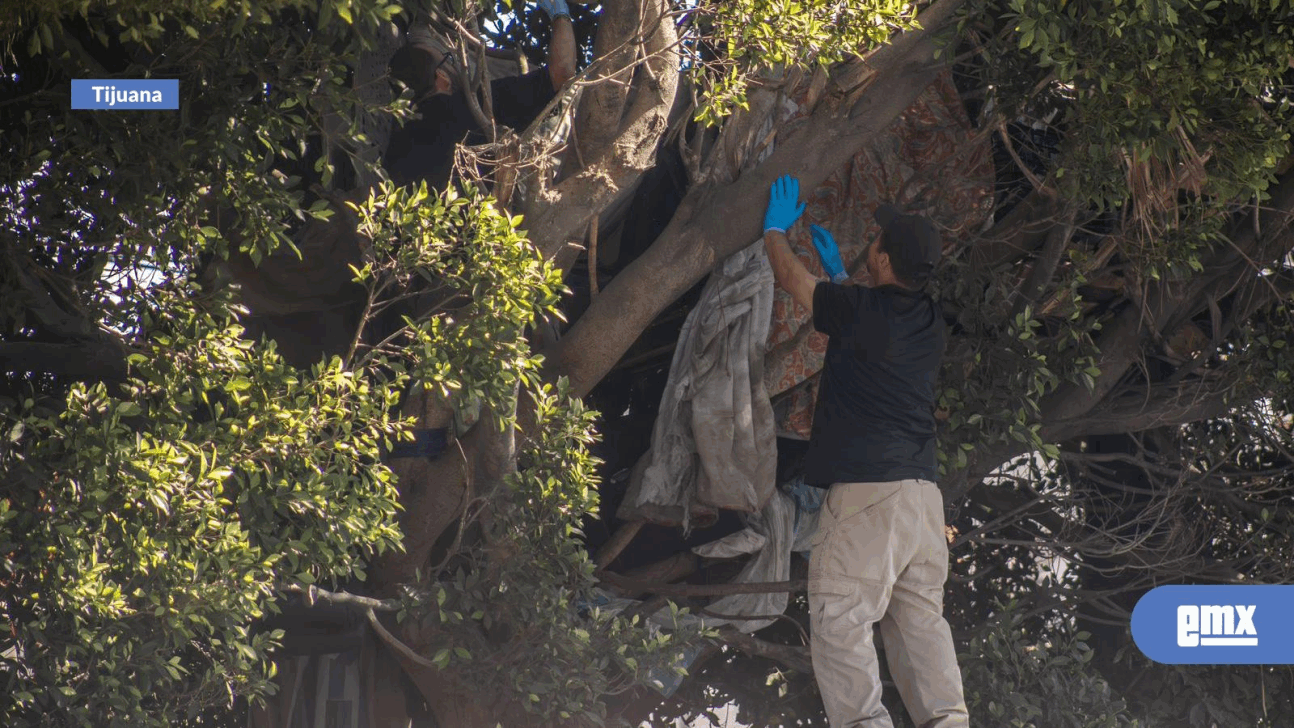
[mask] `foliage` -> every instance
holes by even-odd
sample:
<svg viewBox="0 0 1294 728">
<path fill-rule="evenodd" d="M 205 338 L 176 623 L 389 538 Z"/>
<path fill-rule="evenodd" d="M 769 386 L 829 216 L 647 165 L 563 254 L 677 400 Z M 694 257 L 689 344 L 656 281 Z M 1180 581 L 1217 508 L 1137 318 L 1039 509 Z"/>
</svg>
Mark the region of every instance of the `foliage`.
<svg viewBox="0 0 1294 728">
<path fill-rule="evenodd" d="M 851 0 L 842 3 L 823 0 L 740 0 L 736 2 L 698 3 L 691 12 L 690 37 L 685 47 L 691 51 L 686 61 L 693 68 L 693 81 L 701 92 L 695 119 L 714 126 L 737 107 L 746 108 L 746 89 L 770 66 L 807 68 L 828 66 L 853 55 L 873 50 L 888 40 L 892 33 L 917 28 L 914 4 L 893 0 Z"/>
<path fill-rule="evenodd" d="M 1065 131 L 1060 157 L 1049 171 L 1063 196 L 1105 209 L 1123 208 L 1134 224 L 1127 230 L 1145 278 L 1157 278 L 1174 265 L 1199 267 L 1198 250 L 1219 243 L 1218 226 L 1233 204 L 1253 198 L 1261 202 L 1289 148 L 1291 109 L 1286 78 L 1294 47 L 1291 5 L 1283 0 L 1077 0 L 1055 3 L 1020 0 L 977 0 L 964 7 L 962 25 L 974 37 L 981 73 L 1004 120 L 1018 114 L 1049 120 Z M 1192 199 L 1180 200 L 1178 190 L 1190 194 Z"/>
<path fill-rule="evenodd" d="M 103 384 L 73 386 L 63 402 L 28 400 L 18 412 L 3 415 L 11 446 L 0 457 L 6 483 L 0 566 L 0 653 L 7 655 L 4 676 L 9 701 L 1 709 L 6 724 L 165 725 L 238 694 L 261 694 L 274 673 L 267 655 L 276 635 L 250 632 L 251 623 L 265 614 L 279 584 L 362 577 L 365 558 L 399 545 L 394 520 L 398 502 L 390 472 L 378 462 L 379 448 L 402 430 L 389 413 L 399 392 L 378 387 L 332 360 L 303 373 L 285 365 L 272 346 L 246 341 L 229 310 L 203 311 L 193 306 L 191 289 L 156 292 L 159 307 L 144 318 L 145 342 L 131 357 L 132 377 L 118 392 Z"/>
<path fill-rule="evenodd" d="M 969 454 L 983 447 L 1018 446 L 1054 457 L 1056 447 L 1041 436 L 1041 403 L 1064 382 L 1091 387 L 1100 372 L 1095 360 L 1097 349 L 1092 338 L 1101 329 L 1101 321 L 1083 315 L 1084 303 L 1080 288 L 1086 281 L 1077 269 L 1062 278 L 1049 298 L 1045 315 L 1033 305 L 1013 307 L 1015 293 L 1005 281 L 976 270 L 964 253 L 946 258 L 939 273 L 939 298 L 956 304 L 956 324 L 961 335 L 945 357 L 940 383 L 939 408 L 949 415 L 939 433 L 939 460 L 942 473 L 964 470 Z"/>
<path fill-rule="evenodd" d="M 146 47 L 178 30 L 193 40 L 203 37 L 199 30 L 210 24 L 227 24 L 235 36 L 249 26 L 269 26 L 281 21 L 283 14 L 303 11 L 318 12 L 315 27 L 322 30 L 339 25 L 354 26 L 369 32 L 401 12 L 400 4 L 384 0 L 220 0 L 197 3 L 186 0 L 156 0 L 144 3 L 120 3 L 113 0 L 86 2 L 79 0 L 56 0 L 19 8 L 8 7 L 0 17 L 0 32 L 5 32 L 11 43 L 21 42 L 25 36 L 28 54 L 35 55 L 57 49 L 56 36 L 61 35 L 61 24 L 75 17 L 88 18 L 103 12 L 111 12 L 116 25 L 117 41 L 138 43 Z M 104 30 L 100 30 L 105 45 L 109 39 Z"/>
<path fill-rule="evenodd" d="M 677 620 L 685 613 L 673 608 L 674 624 L 668 632 L 646 628 L 638 615 L 627 619 L 597 606 L 605 600 L 595 588 L 594 567 L 580 541 L 580 519 L 597 511 L 596 461 L 586 449 L 594 439 L 594 412 L 584 410 L 563 381 L 529 391 L 537 423 L 520 454 L 518 471 L 507 479 L 504 494 L 486 493 L 481 500 L 492 503 L 482 542 L 455 555 L 450 577 L 413 586 L 401 620 L 420 620 L 419 628 L 433 637 L 435 663 L 501 700 L 549 723 L 604 724 L 607 698 L 650 683 L 660 671 L 674 670 L 682 648 L 701 635 L 699 628 Z"/>
<path fill-rule="evenodd" d="M 118 339 L 130 354 L 130 379 L 117 385 L 15 377 L 5 380 L 0 503 L 0 679 L 11 699 L 0 707 L 7 724 L 164 724 L 268 690 L 275 634 L 252 630 L 284 586 L 363 578 L 373 556 L 396 547 L 396 489 L 380 457 L 410 426 L 395 413 L 416 382 L 460 402 L 480 400 L 504 428 L 517 405 L 535 416 L 516 471 L 472 503 L 461 551 L 409 587 L 403 624 L 431 636 L 430 659 L 544 722 L 602 719 L 605 700 L 668 668 L 689 631 L 668 639 L 600 610 L 578 524 L 598 503 L 589 414 L 561 388 L 544 390 L 526 332 L 540 316 L 560 316 L 561 274 L 539 258 L 514 219 L 477 190 L 370 189 L 347 211 L 335 203 L 373 163 L 365 126 L 336 121 L 408 116 L 407 102 L 369 98 L 351 83 L 357 57 L 372 45 L 380 22 L 420 8 L 381 0 L 156 0 L 144 3 L 62 0 L 0 7 L 0 343 Z M 1263 202 L 1289 148 L 1290 4 L 1282 0 L 969 0 L 957 57 L 986 130 L 1006 122 L 1045 127 L 1057 143 L 1033 150 L 1029 182 L 999 188 L 997 221 L 1026 195 L 1054 193 L 1079 207 L 1080 228 L 1034 302 L 1021 301 L 1020 286 L 1042 257 L 1028 249 L 990 270 L 959 249 L 942 269 L 939 298 L 957 320 L 940 394 L 942 472 L 958 475 L 1004 452 L 1025 454 L 955 514 L 959 537 L 950 612 L 959 631 L 978 631 L 964 664 L 977 719 L 1047 725 L 1203 724 L 1253 724 L 1265 706 L 1289 713 L 1286 672 L 1146 668 L 1138 682 L 1114 682 L 1108 654 L 1094 655 L 1058 607 L 1091 616 L 1067 596 L 1125 591 L 1164 574 L 1145 562 L 1116 585 L 1099 581 L 1104 528 L 1156 545 L 1180 535 L 1136 531 L 1147 502 L 1191 504 L 1203 565 L 1268 576 L 1289 568 L 1289 315 L 1281 293 L 1252 313 L 1234 299 L 1188 323 L 1218 332 L 1192 368 L 1167 359 L 1157 332 L 1125 355 L 1137 365 L 1111 375 L 1096 368 L 1103 323 L 1138 305 L 1149 282 L 1197 284 L 1237 221 Z M 724 124 L 752 83 L 773 83 L 784 68 L 828 66 L 912 29 L 918 2 L 742 2 L 676 4 L 700 122 Z M 358 218 L 361 248 L 353 272 L 365 323 L 340 353 L 298 369 L 242 326 L 252 324 L 206 275 L 227 258 L 285 256 L 302 226 L 340 211 Z M 1118 441 L 1144 462 L 1117 471 L 1075 466 L 1091 441 L 1047 442 L 1046 402 L 1064 387 L 1114 376 L 1126 393 L 1174 382 L 1186 387 L 1230 380 L 1231 405 L 1262 391 L 1262 406 L 1152 436 L 1171 446 L 1147 457 L 1141 435 Z M 68 77 L 178 77 L 187 101 L 179 114 L 73 114 L 65 108 Z M 487 35 L 538 55 L 547 22 L 530 6 Z M 754 680 L 758 706 L 780 701 L 788 684 L 813 700 L 808 680 L 763 682 L 773 672 L 761 663 Z M 32 300 L 33 285 L 82 324 L 71 333 Z M 599 11 L 576 6 L 577 35 L 587 52 Z M 696 688 L 695 700 L 741 697 L 718 680 Z M 787 722 L 820 719 L 817 703 L 777 714 Z M 443 3 L 463 20 L 477 20 L 475 4 Z M 1283 291 L 1289 277 L 1276 266 L 1260 279 Z M 1019 599 L 1021 615 L 1001 617 L 995 600 Z M 1108 689 L 1147 695 L 1125 708 Z M 1134 498 L 1109 483 L 1143 489 Z"/>
<path fill-rule="evenodd" d="M 1105 155 L 1129 153 L 1170 166 L 1205 156 L 1211 190 L 1222 198 L 1242 197 L 1264 188 L 1287 143 L 1288 101 L 1273 92 L 1284 85 L 1282 77 L 1294 52 L 1294 27 L 1290 27 L 1290 4 L 1281 0 L 1164 0 L 1157 2 L 1124 2 L 1120 0 L 1078 0 L 1056 4 L 1008 0 L 997 5 L 979 4 L 967 10 L 967 18 L 992 19 L 1012 25 L 1013 34 L 990 40 L 983 53 L 1003 52 L 1008 56 L 991 62 L 999 67 L 1020 61 L 1009 52 L 1025 53 L 1051 74 L 1076 111 L 1069 141 L 1074 152 L 1087 155 L 1091 166 L 1075 165 L 1088 173 L 1121 168 Z M 1087 190 L 1092 198 L 1118 204 L 1127 187 L 1113 177 Z M 1098 178 L 1080 175 L 1072 190 L 1078 192 Z"/>
<path fill-rule="evenodd" d="M 368 314 L 376 315 L 431 280 L 453 306 L 433 307 L 380 339 L 358 339 L 349 356 L 318 364 L 307 374 L 284 364 L 272 343 L 244 340 L 234 309 L 192 287 L 151 288 L 130 380 L 118 394 L 102 384 L 73 386 L 64 403 L 31 401 L 6 430 L 16 445 L 3 462 L 7 479 L 18 484 L 5 503 L 3 618 L 16 635 L 6 647 L 17 659 L 6 672 L 16 702 L 5 709 L 10 723 L 36 722 L 45 714 L 71 723 L 166 724 L 234 695 L 261 695 L 274 673 L 267 657 L 276 635 L 248 633 L 251 623 L 272 609 L 277 586 L 363 578 L 366 556 L 397 546 L 395 486 L 379 455 L 409 427 L 392 414 L 410 381 L 479 399 L 494 412 L 508 412 L 519 384 L 535 388 L 537 361 L 514 333 L 554 306 L 561 281 L 493 202 L 470 190 L 429 198 L 427 191 L 385 187 L 356 206 L 360 232 L 373 242 L 354 274 L 368 294 Z M 475 619 L 527 626 L 527 638 L 498 663 L 524 702 L 551 695 L 535 708 L 554 715 L 599 711 L 599 699 L 615 683 L 641 682 L 670 641 L 608 615 L 579 616 L 574 604 L 591 601 L 592 567 L 577 540 L 579 519 L 597 503 L 588 453 L 589 417 L 565 396 L 539 394 L 536 406 L 541 433 L 522 457 L 527 464 L 512 482 L 517 504 L 500 508 L 492 522 L 513 555 L 500 572 L 471 571 L 437 587 L 436 617 L 458 624 L 465 608 Z M 457 644 L 437 653 L 437 662 L 472 655 Z M 607 668 L 613 656 L 622 677 Z"/>
<path fill-rule="evenodd" d="M 1023 629 L 1014 604 L 1006 604 L 1002 613 L 972 638 L 966 652 L 959 658 L 964 677 L 968 708 L 981 722 L 1013 728 L 1034 728 L 1042 726 L 1065 728 L 1132 728 L 1141 724 L 1131 716 L 1123 700 L 1117 697 L 1109 684 L 1086 667 L 1093 653 L 1084 642 L 1087 635 L 1062 622 L 1047 630 L 1045 636 Z"/>
<path fill-rule="evenodd" d="M 1155 666 L 1129 655 L 1129 661 L 1141 669 L 1129 691 L 1136 711 L 1145 716 L 1144 723 L 1149 726 L 1171 726 L 1185 728 L 1210 728 L 1214 726 L 1254 726 L 1258 728 L 1279 728 L 1294 711 L 1294 670 L 1287 666 Z"/>
<path fill-rule="evenodd" d="M 377 321 L 389 312 L 399 315 L 400 324 L 367 339 L 358 332 L 351 352 L 357 367 L 375 365 L 404 373 L 425 388 L 438 388 L 465 401 L 476 400 L 494 412 L 511 412 L 515 407 L 515 393 L 520 381 L 535 382 L 540 360 L 515 333 L 556 308 L 562 286 L 558 271 L 537 257 L 519 226 L 521 218 L 504 215 L 493 201 L 472 187 L 431 196 L 425 186 L 398 189 L 386 182 L 355 207 L 359 216 L 357 231 L 372 243 L 366 248 L 362 265 L 354 268 L 355 280 L 366 290 L 365 318 Z M 415 294 L 431 300 L 412 318 L 405 303 Z"/>
<path fill-rule="evenodd" d="M 131 3 L 102 18 L 113 3 L 48 3 L 0 12 L 8 60 L 25 49 L 24 61 L 4 74 L 4 109 L 5 128 L 25 128 L 1 166 L 6 301 L 27 301 L 21 278 L 38 266 L 47 285 L 85 314 L 90 326 L 124 333 L 131 346 L 131 379 L 119 387 L 96 384 L 15 393 L 22 407 L 3 414 L 10 444 L 1 457 L 5 480 L 0 607 L 7 724 L 169 724 L 240 695 L 264 694 L 274 673 L 268 655 L 277 635 L 251 632 L 282 584 L 363 577 L 366 559 L 398 545 L 395 484 L 378 455 L 405 427 L 392 416 L 402 381 L 376 360 L 357 372 L 334 358 L 301 372 L 285 364 L 271 343 L 247 340 L 228 301 L 194 282 L 213 258 L 229 255 L 230 242 L 207 221 L 213 208 L 236 211 L 224 232 L 257 260 L 284 243 L 294 219 L 322 212 L 322 204 L 305 208 L 298 180 L 268 173 L 274 164 L 305 163 L 322 113 L 358 114 L 365 104 L 342 81 L 346 54 L 364 48 L 368 35 L 327 19 L 326 10 L 307 24 L 302 3 Z M 178 76 L 190 102 L 177 135 L 175 114 L 68 115 L 60 96 L 42 89 L 95 45 L 119 49 L 122 65 L 98 74 Z M 42 318 L 20 308 L 5 309 L 5 337 L 40 337 Z M 399 8 L 385 3 L 349 3 L 369 31 Z M 269 94 L 266 56 L 279 62 Z M 242 31 L 212 33 L 213 22 Z"/>
<path fill-rule="evenodd" d="M 404 327 L 378 343 L 358 346 L 357 362 L 371 361 L 462 400 L 477 399 L 497 417 L 478 426 L 515 429 L 517 422 L 497 415 L 521 407 L 533 412 L 534 425 L 519 449 L 517 470 L 498 485 L 483 482 L 467 518 L 487 510 L 480 541 L 467 538 L 444 574 L 430 572 L 424 581 L 410 585 L 401 619 L 417 621 L 419 632 L 435 646 L 429 656 L 439 667 L 547 720 L 580 718 L 598 722 L 605 716 L 604 698 L 648 681 L 652 668 L 667 670 L 679 645 L 698 635 L 695 629 L 677 629 L 667 635 L 595 608 L 593 566 L 581 541 L 580 522 L 598 509 L 597 462 L 589 453 L 595 415 L 570 395 L 564 380 L 554 388 L 539 381 L 538 360 L 517 332 L 555 309 L 562 283 L 554 267 L 538 258 L 518 227 L 522 219 L 502 214 L 493 201 L 472 188 L 430 196 L 426 189 L 385 187 L 373 191 L 358 208 L 360 233 L 374 242 L 355 276 L 368 293 L 368 315 L 376 316 L 405 292 L 431 284 L 444 294 L 418 318 L 403 317 Z"/>
</svg>

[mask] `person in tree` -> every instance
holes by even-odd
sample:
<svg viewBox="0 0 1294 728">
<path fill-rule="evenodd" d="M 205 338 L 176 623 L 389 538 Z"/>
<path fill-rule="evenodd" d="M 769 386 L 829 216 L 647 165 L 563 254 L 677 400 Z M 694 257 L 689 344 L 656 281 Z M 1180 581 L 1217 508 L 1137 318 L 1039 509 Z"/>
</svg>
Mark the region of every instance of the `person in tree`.
<svg viewBox="0 0 1294 728">
<path fill-rule="evenodd" d="M 384 167 L 396 184 L 405 185 L 425 179 L 430 188 L 441 189 L 447 184 L 453 167 L 455 146 L 465 140 L 470 144 L 483 143 L 486 139 L 470 106 L 461 82 L 459 63 L 449 46 L 429 32 L 420 32 L 411 30 L 409 42 L 396 53 L 390 64 L 392 76 L 411 88 L 415 96 L 415 109 L 419 116 L 393 131 L 384 158 Z M 494 121 L 520 131 L 528 126 L 576 72 L 576 48 L 574 32 L 566 0 L 539 0 L 539 5 L 552 21 L 552 34 L 545 66 L 525 74 L 500 78 L 491 82 L 491 98 Z"/>
<path fill-rule="evenodd" d="M 893 728 L 884 705 L 872 625 L 879 622 L 891 673 L 912 719 L 923 728 L 965 728 L 969 723 L 951 630 L 943 615 L 943 590 L 949 566 L 942 496 L 936 484 L 936 380 L 945 346 L 944 322 L 939 306 L 924 290 L 942 254 L 941 238 L 931 221 L 882 204 L 874 214 L 882 232 L 866 249 L 865 261 L 873 286 L 849 285 L 837 246 L 828 230 L 812 225 L 811 236 L 830 281 L 818 280 L 791 251 L 786 232 L 802 215 L 798 179 L 783 175 L 772 187 L 764 224 L 764 239 L 776 280 L 801 305 L 811 311 L 814 329 L 829 336 L 806 460 L 806 483 L 828 489 L 811 555 L 808 587 L 811 618 L 811 657 L 831 728 Z"/>
</svg>

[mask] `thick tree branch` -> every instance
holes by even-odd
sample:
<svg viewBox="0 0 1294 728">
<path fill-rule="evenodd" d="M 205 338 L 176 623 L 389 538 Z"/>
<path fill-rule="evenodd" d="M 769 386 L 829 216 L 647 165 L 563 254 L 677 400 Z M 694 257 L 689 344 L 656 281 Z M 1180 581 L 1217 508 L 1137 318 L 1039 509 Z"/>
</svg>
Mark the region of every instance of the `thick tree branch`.
<svg viewBox="0 0 1294 728">
<path fill-rule="evenodd" d="M 1043 247 L 1021 289 L 1012 313 L 1013 318 L 1023 312 L 1025 308 L 1036 303 L 1042 295 L 1052 278 L 1075 229 L 1076 210 L 1071 209 L 1063 214 L 1063 220 L 1054 226 L 1049 232 Z"/>
<path fill-rule="evenodd" d="M 1058 203 L 1056 199 L 1037 190 L 1033 190 L 987 232 L 981 237 L 968 256 L 972 264 L 978 271 L 993 271 L 1029 253 L 1042 244 L 1057 219 Z"/>
<path fill-rule="evenodd" d="M 731 184 L 694 186 L 657 242 L 608 285 L 551 354 L 551 373 L 569 376 L 576 395 L 586 394 L 615 364 L 648 325 L 662 310 L 704 276 L 713 266 L 761 236 L 760 213 L 766 202 L 770 183 L 783 173 L 798 176 L 803 189 L 813 189 L 828 177 L 847 159 L 889 126 L 947 66 L 934 61 L 935 37 L 961 0 L 941 0 L 922 15 L 923 30 L 903 34 L 894 51 L 878 52 L 870 63 L 877 75 L 854 107 L 852 119 L 837 103 L 821 102 L 807 123 L 787 139 L 779 140 L 776 150 L 760 165 Z"/>
<path fill-rule="evenodd" d="M 809 648 L 768 642 L 743 633 L 733 628 L 725 628 L 720 631 L 719 640 L 750 655 L 767 658 L 799 672 L 810 675 L 814 674 Z"/>
<path fill-rule="evenodd" d="M 545 257 L 552 258 L 567 249 L 567 242 L 582 238 L 592 218 L 636 188 L 644 172 L 654 166 L 658 145 L 668 126 L 668 117 L 674 104 L 678 81 L 677 35 L 667 13 L 665 0 L 618 1 L 619 13 L 627 13 L 635 24 L 622 27 L 617 19 L 612 26 L 628 33 L 614 47 L 625 45 L 635 50 L 628 69 L 620 69 L 626 78 L 607 79 L 587 90 L 580 105 L 604 103 L 599 112 L 609 127 L 595 133 L 577 128 L 576 135 L 583 163 L 575 174 L 561 181 L 554 189 L 547 189 L 543 178 L 536 179 L 541 189 L 526 205 L 525 213 L 529 234 Z M 599 96 L 602 86 L 625 82 L 633 81 L 624 101 L 615 101 L 621 91 L 606 91 L 611 96 Z M 573 262 L 575 256 L 565 255 L 557 261 L 563 269 Z M 608 65 L 607 73 L 617 72 L 617 66 Z M 597 143 L 589 141 L 590 133 Z"/>
<path fill-rule="evenodd" d="M 1218 377 L 1202 381 L 1189 381 L 1171 384 L 1154 384 L 1115 392 L 1105 401 L 1076 420 L 1048 422 L 1043 428 L 1043 438 L 1049 441 L 1064 441 L 1075 437 L 1140 432 L 1161 427 L 1181 425 L 1219 417 L 1225 414 L 1237 403 L 1236 382 L 1228 377 Z"/>
<path fill-rule="evenodd" d="M 1055 419 L 1044 416 L 1041 436 L 1044 441 L 1057 442 L 1088 436 L 1140 432 L 1161 427 L 1187 424 L 1223 416 L 1245 397 L 1236 395 L 1237 382 L 1223 377 L 1213 379 L 1146 385 L 1116 390 L 1103 402 L 1083 410 L 1081 415 L 1068 419 Z M 994 448 L 976 451 L 965 469 L 949 476 L 942 485 L 945 504 L 954 508 L 968 492 L 1004 463 L 1027 452 L 1028 448 L 1018 443 L 1006 443 Z"/>
<path fill-rule="evenodd" d="M 1230 245 L 1205 261 L 1205 272 L 1190 281 L 1186 295 L 1194 305 L 1184 306 L 1166 326 L 1170 330 L 1202 312 L 1209 299 L 1221 300 L 1238 288 L 1265 287 L 1269 290 L 1258 298 L 1267 299 L 1281 295 L 1269 280 L 1260 277 L 1260 269 L 1278 261 L 1294 249 L 1294 228 L 1291 224 L 1291 217 L 1294 213 L 1294 172 L 1286 172 L 1272 189 L 1270 202 L 1255 213 L 1257 218 L 1247 214 L 1232 226 L 1229 237 Z"/>
<path fill-rule="evenodd" d="M 932 72 L 930 79 L 948 64 L 935 61 L 933 44 L 935 37 L 947 28 L 965 0 L 937 0 L 919 14 L 920 29 L 904 32 L 890 39 L 888 44 L 877 49 L 863 64 L 877 74 L 876 83 L 884 83 L 884 76 L 897 76 L 920 75 Z M 867 119 L 875 112 L 878 100 L 885 98 L 872 92 L 859 97 L 850 110 L 848 117 L 856 121 Z M 924 90 L 926 84 L 922 84 L 916 91 Z M 864 76 L 870 80 L 870 73 Z M 882 127 L 889 125 L 887 120 Z M 872 132 L 865 132 L 869 137 Z"/>
<path fill-rule="evenodd" d="M 1097 363 L 1101 373 L 1092 392 L 1075 383 L 1064 384 L 1043 402 L 1043 421 L 1054 427 L 1064 427 L 1066 422 L 1077 422 L 1114 390 L 1125 374 L 1143 355 L 1142 345 L 1147 336 L 1156 339 L 1205 310 L 1211 297 L 1216 300 L 1232 292 L 1247 276 L 1258 277 L 1257 269 L 1289 251 L 1294 239 L 1289 233 L 1290 210 L 1294 210 L 1294 174 L 1287 173 L 1272 194 L 1275 208 L 1264 212 L 1266 231 L 1262 235 L 1240 222 L 1231 235 L 1232 246 L 1216 252 L 1203 262 L 1205 273 L 1185 282 L 1166 281 L 1148 286 L 1142 306 L 1127 306 L 1105 328 L 1097 343 L 1100 351 Z M 1188 408 L 1169 418 L 1178 419 L 1191 415 Z"/>
<path fill-rule="evenodd" d="M 603 4 L 594 42 L 595 67 L 588 87 L 584 92 L 574 120 L 574 143 L 578 152 L 576 157 L 588 160 L 600 156 L 621 129 L 621 122 L 629 92 L 635 63 L 643 45 L 649 4 L 635 0 L 610 0 Z"/>
<path fill-rule="evenodd" d="M 603 545 L 596 555 L 594 562 L 598 569 L 604 569 L 612 563 L 623 551 L 643 527 L 645 521 L 632 521 L 623 524 L 617 529 L 608 542 Z"/>
<path fill-rule="evenodd" d="M 600 569 L 595 575 L 604 582 L 626 592 L 647 593 L 670 597 L 688 597 L 721 596 L 740 594 L 758 594 L 792 592 L 800 592 L 807 589 L 807 580 L 793 580 L 780 582 L 734 583 L 707 585 L 676 584 L 642 581 L 637 580 Z"/>
</svg>

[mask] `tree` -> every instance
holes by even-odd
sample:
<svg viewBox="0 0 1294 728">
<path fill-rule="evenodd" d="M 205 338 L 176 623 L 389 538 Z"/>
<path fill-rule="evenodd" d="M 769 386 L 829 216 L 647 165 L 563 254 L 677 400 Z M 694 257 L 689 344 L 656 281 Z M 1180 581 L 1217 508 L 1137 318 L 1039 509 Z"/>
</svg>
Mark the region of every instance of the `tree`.
<svg viewBox="0 0 1294 728">
<path fill-rule="evenodd" d="M 574 10 L 587 64 L 553 109 L 572 129 L 564 146 L 546 125 L 507 131 L 465 155 L 466 185 L 439 192 L 380 184 L 382 138 L 411 108 L 379 79 L 401 23 L 424 13 L 482 59 L 488 47 L 540 48 L 546 23 L 532 8 L 360 0 L 193 2 L 166 0 L 141 6 L 75 2 L 3 6 L 3 158 L 5 449 L 0 541 L 0 652 L 14 724 L 50 714 L 71 723 L 205 720 L 203 710 L 269 690 L 278 635 L 262 620 L 293 594 L 355 607 L 385 639 L 381 674 L 407 676 L 442 727 L 597 719 L 606 695 L 647 682 L 681 643 L 590 608 L 594 583 L 625 583 L 591 562 L 577 536 L 596 499 L 591 416 L 578 401 L 622 401 L 600 385 L 627 359 L 667 364 L 634 342 L 668 343 L 679 322 L 664 315 L 720 262 L 755 241 L 770 181 L 789 172 L 812 190 L 883 135 L 934 81 L 952 78 L 973 128 L 965 144 L 991 144 L 996 172 L 987 225 L 954 241 L 936 287 L 954 332 L 942 379 L 941 481 L 957 538 L 953 617 L 982 655 L 1024 654 L 1016 621 L 1063 647 L 1079 639 L 1065 612 L 1094 633 L 1099 677 L 1044 660 L 1099 705 L 1105 677 L 1147 719 L 1176 719 L 1171 672 L 1115 659 L 1132 594 L 1166 580 L 1283 579 L 1289 572 L 1289 256 L 1294 190 L 1289 133 L 1294 36 L 1288 2 L 1197 0 L 941 0 L 929 3 L 686 3 L 620 0 Z M 72 77 L 178 77 L 186 95 L 179 113 L 69 112 L 64 91 Z M 650 237 L 600 280 L 596 245 L 625 223 L 634 197 L 659 188 L 658 167 L 674 164 L 685 176 Z M 1187 705 L 1189 721 L 1265 715 L 1216 693 Z M 732 642 L 792 662 L 804 654 L 759 640 Z M 428 433 L 453 429 L 448 455 L 431 459 Z M 633 464 L 633 446 L 608 454 L 605 477 Z M 418 457 L 391 457 L 400 442 L 414 442 Z M 581 293 L 562 301 L 562 280 Z"/>
</svg>

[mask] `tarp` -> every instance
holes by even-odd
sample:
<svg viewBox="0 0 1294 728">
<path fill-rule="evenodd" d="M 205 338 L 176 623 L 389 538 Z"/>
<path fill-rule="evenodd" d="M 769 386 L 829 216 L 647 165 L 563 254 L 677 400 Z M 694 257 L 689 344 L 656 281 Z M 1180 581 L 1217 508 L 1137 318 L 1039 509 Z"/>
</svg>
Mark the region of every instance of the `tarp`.
<svg viewBox="0 0 1294 728">
<path fill-rule="evenodd" d="M 687 527 L 710 523 L 722 508 L 751 513 L 760 512 L 773 492 L 777 464 L 772 406 L 764 382 L 764 345 L 768 338 L 773 295 L 773 273 L 761 243 L 757 242 L 730 257 L 711 275 L 697 303 L 682 327 L 652 437 L 652 447 L 634 470 L 626 496 L 617 515 L 623 520 L 644 520 Z"/>
</svg>

